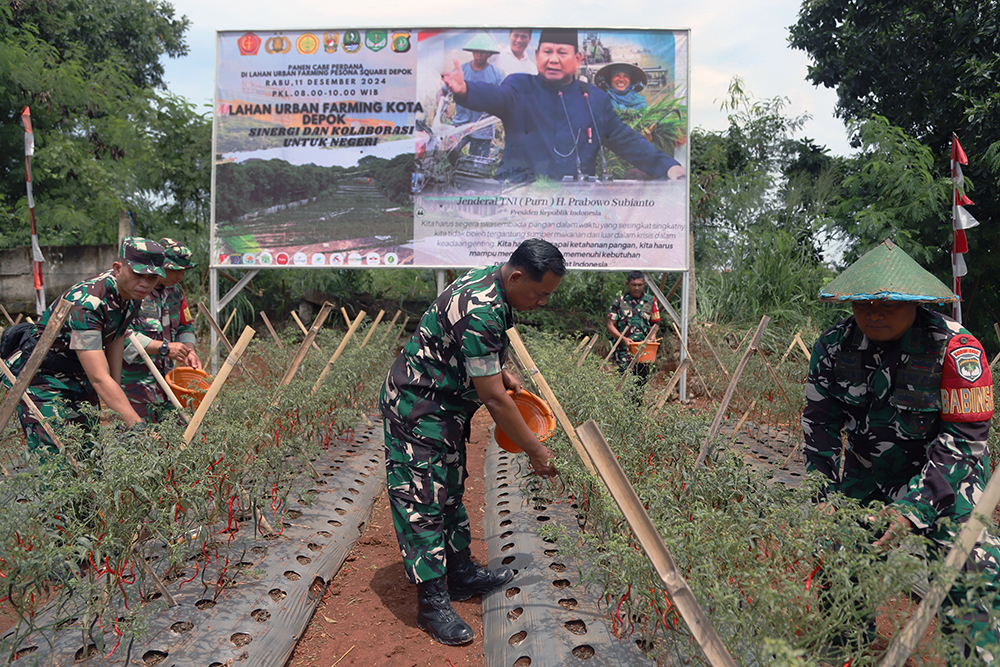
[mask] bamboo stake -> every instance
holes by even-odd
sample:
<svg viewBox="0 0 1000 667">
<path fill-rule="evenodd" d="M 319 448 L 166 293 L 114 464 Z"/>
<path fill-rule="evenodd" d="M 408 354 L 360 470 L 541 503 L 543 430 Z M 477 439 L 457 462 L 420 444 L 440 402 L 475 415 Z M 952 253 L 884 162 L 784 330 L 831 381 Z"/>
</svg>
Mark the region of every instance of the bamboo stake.
<svg viewBox="0 0 1000 667">
<path fill-rule="evenodd" d="M 183 410 L 182 406 L 169 385 L 146 351 L 142 346 L 140 341 L 135 333 L 130 333 L 128 337 L 129 342 L 133 345 L 151 373 L 174 407 L 178 412 L 186 424 L 190 422 L 190 418 Z"/>
<path fill-rule="evenodd" d="M 588 454 L 596 464 L 600 477 L 620 509 L 679 612 L 710 663 L 715 667 L 737 667 L 735 663 L 710 621 L 700 606 L 638 497 L 596 423 L 592 419 L 580 426 L 580 436 Z"/>
<path fill-rule="evenodd" d="M 401 310 L 397 310 L 396 314 L 395 314 L 390 322 L 386 331 L 382 335 L 379 341 L 380 345 L 384 341 L 393 328 L 395 324 L 399 317 Z"/>
<path fill-rule="evenodd" d="M 235 315 L 236 310 L 234 307 L 231 311 L 230 315 L 227 319 L 225 324 L 219 332 L 220 341 L 224 341 L 227 347 L 231 352 L 232 346 L 229 342 L 226 336 L 226 332 Z M 213 358 L 215 351 L 218 346 L 219 341 L 217 341 L 216 345 L 212 347 L 208 355 L 208 358 Z"/>
<path fill-rule="evenodd" d="M 266 327 L 279 350 L 283 350 L 284 346 L 282 342 L 276 333 L 271 323 L 263 310 L 259 313 Z"/>
<path fill-rule="evenodd" d="M 16 318 L 14 320 L 14 324 L 16 324 L 20 322 L 23 316 L 23 314 L 22 313 L 18 313 Z"/>
<path fill-rule="evenodd" d="M 135 560 L 146 576 L 151 580 L 155 587 L 167 603 L 169 608 L 177 605 L 176 599 L 172 595 L 145 559 L 141 553 L 136 555 Z M 134 535 L 128 550 L 128 556 L 131 556 L 140 541 L 141 529 L 141 523 L 139 529 Z"/>
<path fill-rule="evenodd" d="M 364 339 L 359 349 L 364 348 L 368 342 L 385 313 L 385 310 L 380 310 L 373 323 L 370 327 L 367 334 Z"/>
<path fill-rule="evenodd" d="M 350 339 L 355 333 L 366 313 L 362 309 L 359 313 L 356 319 L 350 326 L 347 332 L 338 347 L 325 366 L 310 393 L 311 396 L 318 390 L 329 371 L 338 359 Z"/>
<path fill-rule="evenodd" d="M 961 530 L 946 558 L 944 571 L 935 577 L 928 592 L 923 598 L 916 611 L 901 632 L 895 636 L 879 667 L 902 667 L 918 644 L 930 622 L 934 619 L 945 597 L 955 581 L 974 547 L 986 529 L 982 518 L 990 519 L 1000 499 L 1000 467 L 992 475 L 979 501 Z"/>
<path fill-rule="evenodd" d="M 15 322 L 11 317 L 8 312 L 2 304 L 0 304 L 0 311 L 9 323 L 13 326 Z"/>
<path fill-rule="evenodd" d="M 308 331 L 294 310 L 290 312 L 291 316 L 302 332 L 304 334 L 308 334 Z M 322 353 L 322 351 L 319 347 L 315 342 L 314 339 L 311 342 L 312 347 L 318 351 Z"/>
<path fill-rule="evenodd" d="M 654 340 L 658 330 L 658 324 L 654 324 L 646 336 L 638 347 L 636 353 L 632 355 L 632 359 L 622 375 L 616 388 L 621 391 L 626 379 L 643 353 L 647 345 Z"/>
<path fill-rule="evenodd" d="M 184 441 L 180 447 L 182 452 L 195 436 L 202 423 L 209 408 L 214 401 L 235 365 L 239 361 L 256 332 L 251 327 L 246 326 L 241 336 L 227 357 L 206 394 L 184 432 Z"/>
<path fill-rule="evenodd" d="M 48 322 L 30 357 L 23 363 L 17 379 L 0 406 L 0 432 L 6 426 L 23 394 L 40 367 L 45 356 L 60 333 L 64 323 L 75 304 L 61 297 L 59 302 L 51 312 Z"/>
<path fill-rule="evenodd" d="M 1000 353 L 998 353 L 990 363 L 990 369 L 1000 360 Z M 994 323 L 995 330 L 999 340 L 1000 338 L 1000 323 Z"/>
<path fill-rule="evenodd" d="M 411 318 L 408 314 L 405 318 L 401 328 L 400 336 L 404 334 L 405 334 L 407 324 Z"/>
<path fill-rule="evenodd" d="M 665 390 L 654 406 L 654 410 L 658 411 L 662 409 L 674 389 L 678 383 L 683 373 L 691 366 L 690 357 L 685 357 L 676 368 L 669 381 Z"/>
<path fill-rule="evenodd" d="M 592 350 L 599 337 L 596 332 L 583 354 L 580 358 L 577 363 L 577 368 L 581 367 L 585 360 Z"/>
<path fill-rule="evenodd" d="M 230 353 L 233 349 L 233 345 L 228 340 L 225 335 L 225 332 L 221 329 L 216 321 L 208 311 L 207 307 L 201 301 L 197 306 L 219 338 L 226 346 Z M 209 355 L 210 358 L 218 345 L 215 345 Z"/>
<path fill-rule="evenodd" d="M 697 327 L 698 330 L 714 358 L 726 377 L 727 382 L 731 379 L 728 371 L 720 358 L 716 352 L 710 340 L 701 327 Z M 674 325 L 675 329 L 676 331 L 676 325 Z M 678 330 L 678 337 L 680 337 Z"/>
<path fill-rule="evenodd" d="M 72 455 L 66 453 L 64 445 L 55 433 L 48 421 L 42 414 L 27 392 L 24 392 L 21 397 L 22 401 L 26 406 L 30 413 L 39 423 L 49 438 L 53 441 L 60 453 L 65 454 L 68 461 L 79 474 L 80 470 L 78 463 Z M 12 386 L 16 383 L 16 378 L 11 371 L 4 360 L 0 358 L 0 369 Z"/>
<path fill-rule="evenodd" d="M 586 335 L 579 343 L 575 349 L 573 353 L 574 356 L 580 352 L 583 348 L 589 341 L 590 337 Z"/>
<path fill-rule="evenodd" d="M 700 374 L 692 360 L 690 363 L 690 367 L 704 387 L 705 389 L 706 395 L 709 400 L 714 400 L 707 382 Z M 671 324 L 685 353 L 685 359 L 693 359 L 693 356 L 685 344 L 677 325 L 671 322 Z M 727 378 L 729 377 L 728 373 L 723 366 L 723 370 Z"/>
<path fill-rule="evenodd" d="M 729 403 L 749 359 L 758 346 L 771 317 L 764 315 L 761 320 L 755 333 L 741 359 L 726 391 L 695 464 L 697 468 L 703 464 L 710 450 L 711 444 L 718 432 L 724 415 L 728 408 Z"/>
<path fill-rule="evenodd" d="M 293 360 L 282 379 L 279 383 L 279 387 L 288 385 L 296 374 L 311 344 L 313 344 L 314 340 L 333 307 L 331 303 L 325 302 L 305 338 L 301 344 Z"/>
<path fill-rule="evenodd" d="M 590 457 L 579 438 L 575 429 L 544 377 L 531 358 L 516 328 L 512 327 L 506 332 L 510 340 L 510 344 L 514 351 L 524 372 L 531 378 L 544 398 L 549 404 L 571 443 L 590 473 L 597 474 Z"/>
<path fill-rule="evenodd" d="M 746 410 L 738 422 L 733 432 L 733 439 L 735 439 L 743 425 L 755 407 L 757 402 L 755 398 L 751 403 L 750 407 Z"/>
<path fill-rule="evenodd" d="M 621 343 L 628 331 L 629 331 L 630 327 L 626 326 L 620 333 L 618 338 L 606 357 L 603 360 L 603 362 L 607 362 Z"/>
<path fill-rule="evenodd" d="M 342 315 L 344 319 L 347 326 L 350 327 L 352 323 L 350 318 L 345 308 L 342 306 L 340 309 Z"/>
</svg>

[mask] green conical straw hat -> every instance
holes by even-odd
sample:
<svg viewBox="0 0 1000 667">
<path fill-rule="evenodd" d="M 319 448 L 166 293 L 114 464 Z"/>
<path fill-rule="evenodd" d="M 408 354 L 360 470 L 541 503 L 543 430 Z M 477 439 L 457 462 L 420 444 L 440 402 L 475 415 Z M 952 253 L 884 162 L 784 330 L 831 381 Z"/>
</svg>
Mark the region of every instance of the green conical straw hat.
<svg viewBox="0 0 1000 667">
<path fill-rule="evenodd" d="M 495 53 L 499 53 L 499 48 L 495 40 L 489 35 L 485 33 L 479 33 L 470 40 L 462 49 L 468 51 L 480 50 Z"/>
<path fill-rule="evenodd" d="M 849 301 L 862 300 L 901 301 L 931 303 L 944 303 L 958 301 L 958 297 L 943 283 L 887 239 L 855 262 L 818 293 L 821 301 Z"/>
</svg>

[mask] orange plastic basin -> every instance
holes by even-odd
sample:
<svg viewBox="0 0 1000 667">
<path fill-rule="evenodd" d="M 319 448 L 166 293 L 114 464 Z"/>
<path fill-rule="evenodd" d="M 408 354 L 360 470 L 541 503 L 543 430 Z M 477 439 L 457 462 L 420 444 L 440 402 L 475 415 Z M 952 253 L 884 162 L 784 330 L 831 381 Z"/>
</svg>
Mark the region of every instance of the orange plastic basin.
<svg viewBox="0 0 1000 667">
<path fill-rule="evenodd" d="M 168 371 L 164 377 L 175 396 L 183 407 L 197 408 L 212 383 L 212 379 L 204 370 L 181 366 Z"/>
<path fill-rule="evenodd" d="M 528 426 L 536 435 L 541 442 L 547 439 L 556 428 L 556 419 L 548 404 L 540 397 L 523 389 L 518 395 L 514 396 L 512 391 L 508 390 L 508 394 L 512 395 L 520 413 Z M 495 431 L 495 438 L 499 446 L 506 451 L 513 453 L 518 453 L 522 451 L 498 426 Z"/>
<path fill-rule="evenodd" d="M 643 351 L 642 355 L 638 358 L 637 363 L 651 363 L 655 361 L 658 348 L 661 343 L 652 341 L 647 343 Z M 626 341 L 631 354 L 635 355 L 638 351 L 642 341 Z"/>
</svg>

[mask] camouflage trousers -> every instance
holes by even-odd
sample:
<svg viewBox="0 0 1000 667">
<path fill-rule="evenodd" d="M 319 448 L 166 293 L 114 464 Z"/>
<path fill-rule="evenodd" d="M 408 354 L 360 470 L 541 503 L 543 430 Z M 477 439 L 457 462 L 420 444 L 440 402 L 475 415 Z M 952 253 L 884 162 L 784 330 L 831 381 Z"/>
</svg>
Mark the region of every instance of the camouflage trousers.
<svg viewBox="0 0 1000 667">
<path fill-rule="evenodd" d="M 164 393 L 154 381 L 154 385 L 144 382 L 123 383 L 122 388 L 132 407 L 141 419 L 149 423 L 158 423 L 162 420 L 162 416 L 172 410 L 173 406 L 167 399 Z"/>
<path fill-rule="evenodd" d="M 387 490 L 394 526 L 408 581 L 415 584 L 432 580 L 446 575 L 448 556 L 466 548 L 472 543 L 469 518 L 463 503 L 464 484 L 467 477 L 465 444 L 433 461 L 402 461 L 400 454 L 407 451 L 407 444 L 391 436 L 387 427 L 385 433 Z"/>
<path fill-rule="evenodd" d="M 956 584 L 949 592 L 943 604 L 940 619 L 942 631 L 952 636 L 968 657 L 973 655 L 972 650 L 987 665 L 993 665 L 996 659 L 1000 659 L 1000 540 L 988 529 L 970 554 L 963 568 L 963 573 L 979 574 L 980 580 L 972 591 L 963 583 Z M 932 555 L 936 559 L 946 559 L 951 543 L 942 544 L 938 541 Z"/>
</svg>

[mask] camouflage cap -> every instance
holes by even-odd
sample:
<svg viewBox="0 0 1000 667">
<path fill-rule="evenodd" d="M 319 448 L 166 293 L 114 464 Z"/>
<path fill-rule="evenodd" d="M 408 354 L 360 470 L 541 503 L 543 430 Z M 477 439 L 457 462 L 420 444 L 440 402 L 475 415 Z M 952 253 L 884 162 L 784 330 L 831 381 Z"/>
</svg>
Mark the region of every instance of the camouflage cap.
<svg viewBox="0 0 1000 667">
<path fill-rule="evenodd" d="M 126 261 L 129 266 L 136 274 L 154 274 L 165 278 L 165 272 L 163 266 L 165 258 L 164 249 L 160 244 L 149 239 L 138 237 L 125 237 L 122 241 L 119 256 Z"/>
<path fill-rule="evenodd" d="M 165 248 L 165 257 L 164 268 L 172 270 L 185 270 L 198 266 L 191 261 L 192 251 L 188 247 L 173 239 L 167 238 L 161 238 L 158 243 Z"/>
<path fill-rule="evenodd" d="M 942 282 L 924 268 L 887 239 L 855 262 L 818 293 L 821 301 L 899 301 L 929 303 L 945 303 L 958 301 L 958 297 Z"/>
</svg>

